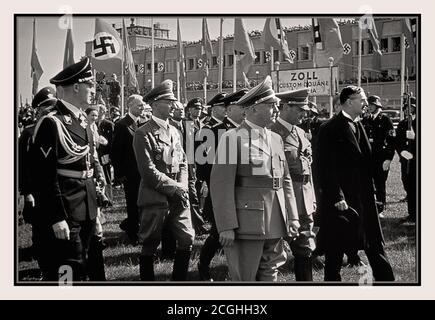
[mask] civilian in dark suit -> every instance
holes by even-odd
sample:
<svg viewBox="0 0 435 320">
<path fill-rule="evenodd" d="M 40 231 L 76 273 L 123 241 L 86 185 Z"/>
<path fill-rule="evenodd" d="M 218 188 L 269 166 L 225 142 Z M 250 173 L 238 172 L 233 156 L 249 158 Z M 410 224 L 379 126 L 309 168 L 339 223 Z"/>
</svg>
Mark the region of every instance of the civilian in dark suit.
<svg viewBox="0 0 435 320">
<path fill-rule="evenodd" d="M 367 104 L 367 98 L 362 88 L 354 86 L 348 86 L 341 91 L 340 99 L 342 110 L 335 116 L 321 127 L 319 134 L 318 149 L 319 180 L 322 196 L 321 227 L 322 242 L 325 252 L 325 281 L 341 281 L 340 271 L 344 252 L 354 249 L 358 250 L 363 249 L 366 253 L 376 281 L 394 281 L 394 274 L 383 247 L 384 241 L 374 197 L 374 191 L 373 176 L 371 164 L 372 154 L 370 144 L 362 124 L 354 120 L 362 114 L 362 110 Z"/>
<path fill-rule="evenodd" d="M 133 136 L 138 127 L 138 121 L 140 116 L 144 109 L 144 102 L 142 96 L 134 94 L 128 98 L 127 103 L 129 110 L 127 115 L 115 124 L 113 143 L 111 153 L 111 159 L 113 164 L 115 176 L 115 181 L 123 182 L 127 207 L 127 219 L 120 223 L 120 228 L 126 232 L 133 244 L 137 243 L 137 234 L 139 227 L 139 222 L 137 202 L 140 179 L 133 147 Z"/>
<path fill-rule="evenodd" d="M 416 98 L 411 96 L 408 108 L 408 116 L 398 124 L 396 140 L 396 149 L 400 157 L 403 184 L 407 193 L 408 209 L 408 216 L 405 221 L 412 223 L 416 223 L 416 185 L 417 163 L 417 154 L 416 150 L 417 142 L 416 138 L 418 131 L 416 117 Z"/>
<path fill-rule="evenodd" d="M 111 170 L 111 163 L 110 154 L 113 142 L 114 128 L 114 123 L 104 118 L 108 109 L 102 104 L 99 107 L 99 119 L 97 124 L 98 130 L 98 134 L 104 137 L 107 141 L 107 145 L 100 144 L 97 148 L 98 156 L 104 172 L 107 184 L 105 188 L 105 193 L 109 200 L 109 201 L 113 202 L 113 196 Z"/>
</svg>

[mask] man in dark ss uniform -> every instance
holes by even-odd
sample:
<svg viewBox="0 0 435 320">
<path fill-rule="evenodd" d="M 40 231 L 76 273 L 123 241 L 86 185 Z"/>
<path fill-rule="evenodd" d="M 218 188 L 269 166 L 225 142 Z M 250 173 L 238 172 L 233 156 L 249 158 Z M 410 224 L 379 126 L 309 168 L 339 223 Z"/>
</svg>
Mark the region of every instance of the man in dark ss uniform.
<svg viewBox="0 0 435 320">
<path fill-rule="evenodd" d="M 242 89 L 234 93 L 229 94 L 219 93 L 207 103 L 214 109 L 222 106 L 226 109 L 227 115 L 222 122 L 218 123 L 211 127 L 207 124 L 200 133 L 200 138 L 205 138 L 208 140 L 200 147 L 203 152 L 204 158 L 198 166 L 198 176 L 206 182 L 209 191 L 205 200 L 204 207 L 204 216 L 208 219 L 211 224 L 210 233 L 201 250 L 200 257 L 198 264 L 198 268 L 200 279 L 206 281 L 212 281 L 209 268 L 211 261 L 216 253 L 221 247 L 214 217 L 210 189 L 210 176 L 212 168 L 214 155 L 218 145 L 219 140 L 223 133 L 238 126 L 242 123 L 244 116 L 244 109 L 235 103 L 249 90 Z"/>
<path fill-rule="evenodd" d="M 72 271 L 73 281 L 85 280 L 87 273 L 92 281 L 92 275 L 102 270 L 95 270 L 96 266 L 88 255 L 90 240 L 94 232 L 97 217 L 95 180 L 103 186 L 105 183 L 104 174 L 96 156 L 92 133 L 87 125 L 84 110 L 91 104 L 94 91 L 94 82 L 89 58 L 86 58 L 66 68 L 49 81 L 56 86 L 59 100 L 52 111 L 40 120 L 35 128 L 33 149 L 34 165 L 34 177 L 35 185 L 34 192 L 38 215 L 37 221 L 39 232 L 46 235 L 38 244 L 44 264 L 41 268 L 43 273 L 44 280 L 54 281 L 59 279 L 58 271 L 63 270 Z"/>
<path fill-rule="evenodd" d="M 340 273 L 344 253 L 365 250 L 373 273 L 374 281 L 394 281 L 394 274 L 384 249 L 384 241 L 374 197 L 373 179 L 371 161 L 372 153 L 369 141 L 362 125 L 358 120 L 364 108 L 367 104 L 367 99 L 363 89 L 356 86 L 347 86 L 341 92 L 340 97 L 341 111 L 322 126 L 319 133 L 318 150 L 318 168 L 322 207 L 320 231 L 322 235 L 321 242 L 325 252 L 325 281 L 341 281 Z"/>
<path fill-rule="evenodd" d="M 33 161 L 31 151 L 31 146 L 33 142 L 33 138 L 36 122 L 25 127 L 19 138 L 18 145 L 19 187 L 20 194 L 25 197 L 25 206 L 23 214 L 26 222 L 31 223 L 32 219 L 32 211 L 35 205 L 35 202 L 32 189 L 32 165 Z M 32 107 L 36 112 L 36 120 L 38 120 L 42 117 L 43 113 L 47 113 L 55 105 L 57 101 L 55 89 L 51 87 L 45 87 L 39 91 L 34 97 L 32 101 Z"/>
<path fill-rule="evenodd" d="M 311 166 L 312 160 L 312 153 L 311 144 L 307 137 L 305 132 L 298 126 L 310 111 L 308 104 L 308 99 L 309 89 L 305 88 L 300 90 L 283 92 L 277 93 L 276 96 L 281 99 L 280 116 L 271 128 L 272 131 L 279 134 L 284 142 L 284 149 L 293 185 L 299 217 L 300 228 L 298 237 L 289 242 L 294 258 L 294 268 L 296 281 L 313 281 L 311 257 L 315 247 L 315 235 L 313 231 L 314 221 L 313 216 L 316 210 L 316 201 L 313 183 Z"/>
<path fill-rule="evenodd" d="M 408 217 L 406 217 L 405 222 L 416 223 L 416 202 L 417 198 L 416 189 L 417 182 L 416 178 L 417 170 L 417 155 L 416 144 L 418 128 L 417 130 L 416 111 L 416 97 L 410 97 L 409 100 L 408 105 L 406 106 L 408 114 L 406 118 L 399 123 L 397 128 L 396 145 L 396 149 L 400 157 L 403 184 L 407 193 L 408 209 Z"/>
<path fill-rule="evenodd" d="M 268 75 L 264 81 L 244 95 L 237 103 L 245 108 L 246 119 L 240 126 L 225 133 L 220 139 L 210 179 L 213 210 L 220 242 L 224 248 L 232 281 L 277 281 L 278 268 L 286 262 L 286 256 L 283 245 L 283 237 L 296 237 L 299 227 L 298 214 L 291 180 L 284 152 L 284 145 L 280 136 L 266 128 L 274 117 L 278 100 L 272 88 L 272 79 Z"/>
<path fill-rule="evenodd" d="M 391 162 L 394 156 L 395 149 L 394 148 L 395 135 L 396 135 L 392 121 L 388 116 L 382 113 L 382 108 L 381 99 L 377 96 L 368 96 L 368 109 L 369 115 L 362 120 L 362 123 L 367 134 L 372 150 L 373 155 L 372 160 L 373 175 L 375 186 L 376 199 L 378 203 L 378 210 L 381 215 L 385 208 L 386 202 L 386 183 Z"/>
<path fill-rule="evenodd" d="M 194 238 L 194 232 L 192 225 L 189 204 L 187 163 L 180 135 L 176 128 L 169 124 L 168 118 L 173 115 L 173 105 L 176 100 L 172 92 L 173 84 L 171 80 L 165 80 L 149 92 L 145 97 L 146 102 L 150 104 L 153 110 L 152 119 L 141 127 L 135 133 L 133 143 L 138 168 L 141 178 L 138 200 L 138 205 L 140 209 L 140 229 L 138 234 L 142 249 L 140 260 L 140 278 L 144 281 L 154 281 L 154 256 L 160 243 L 162 235 L 162 230 L 165 224 L 169 224 L 169 228 L 177 241 L 177 248 L 175 256 L 172 278 L 175 281 L 186 281 L 190 257 Z"/>
<path fill-rule="evenodd" d="M 120 223 L 120 228 L 126 232 L 132 244 L 136 244 L 137 240 L 137 234 L 139 227 L 139 223 L 137 202 L 138 192 L 140 181 L 140 176 L 137 167 L 136 160 L 132 145 L 134 133 L 138 129 L 139 118 L 143 111 L 145 104 L 141 95 L 134 94 L 127 99 L 128 113 L 121 120 L 117 121 L 115 125 L 113 143 L 111 153 L 111 159 L 113 164 L 115 176 L 115 182 L 123 182 L 127 208 L 127 218 Z"/>
</svg>

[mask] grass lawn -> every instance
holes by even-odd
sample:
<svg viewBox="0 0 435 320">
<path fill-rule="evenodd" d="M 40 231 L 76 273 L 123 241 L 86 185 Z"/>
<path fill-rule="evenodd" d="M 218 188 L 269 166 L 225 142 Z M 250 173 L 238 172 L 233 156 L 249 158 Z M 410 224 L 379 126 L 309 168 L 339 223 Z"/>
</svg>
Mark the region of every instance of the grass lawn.
<svg viewBox="0 0 435 320">
<path fill-rule="evenodd" d="M 386 242 L 386 251 L 394 270 L 397 281 L 403 283 L 417 283 L 416 246 L 416 240 L 415 225 L 406 226 L 399 223 L 401 219 L 407 216 L 407 207 L 406 202 L 399 202 L 405 195 L 400 177 L 400 165 L 396 156 L 393 160 L 387 184 L 387 208 L 385 212 L 385 219 L 381 220 Z M 122 190 L 115 190 L 116 204 L 105 212 L 106 220 L 104 227 L 104 233 L 108 246 L 104 251 L 107 280 L 116 282 L 139 281 L 139 264 L 140 246 L 129 245 L 124 234 L 119 228 L 119 223 L 126 217 L 126 210 Z M 38 264 L 33 260 L 29 249 L 31 245 L 31 225 L 20 223 L 17 229 L 18 245 L 18 276 L 20 281 L 38 281 Z M 224 281 L 229 278 L 224 254 L 216 255 L 212 263 L 212 275 L 215 281 Z M 199 258 L 199 252 L 206 237 L 202 235 L 196 238 L 190 264 L 189 277 L 190 281 L 199 281 L 197 266 Z M 159 261 L 156 265 L 156 278 L 160 281 L 169 281 L 172 270 L 172 263 L 168 261 Z M 279 281 L 284 282 L 294 281 L 293 266 L 293 259 L 290 253 L 288 261 L 280 270 Z M 341 269 L 343 281 L 357 283 L 361 277 L 358 268 L 345 268 Z M 314 272 L 314 281 L 323 282 L 323 270 Z M 360 252 L 363 261 L 368 265 L 364 252 Z"/>
</svg>

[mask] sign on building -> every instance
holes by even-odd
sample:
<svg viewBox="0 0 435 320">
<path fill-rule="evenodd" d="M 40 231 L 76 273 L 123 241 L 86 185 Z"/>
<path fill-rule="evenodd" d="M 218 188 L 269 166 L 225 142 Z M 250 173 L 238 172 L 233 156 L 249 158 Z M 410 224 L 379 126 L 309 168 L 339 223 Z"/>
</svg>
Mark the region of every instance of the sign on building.
<svg viewBox="0 0 435 320">
<path fill-rule="evenodd" d="M 303 69 L 291 70 L 287 70 L 279 71 L 279 92 L 300 89 L 306 87 L 310 87 L 312 91 L 310 95 L 319 96 L 330 95 L 331 81 L 331 74 L 329 66 L 324 68 Z M 332 72 L 333 92 L 335 92 L 335 87 L 338 82 L 338 67 L 333 67 Z M 273 71 L 272 78 L 275 88 L 277 81 L 277 73 Z"/>
</svg>

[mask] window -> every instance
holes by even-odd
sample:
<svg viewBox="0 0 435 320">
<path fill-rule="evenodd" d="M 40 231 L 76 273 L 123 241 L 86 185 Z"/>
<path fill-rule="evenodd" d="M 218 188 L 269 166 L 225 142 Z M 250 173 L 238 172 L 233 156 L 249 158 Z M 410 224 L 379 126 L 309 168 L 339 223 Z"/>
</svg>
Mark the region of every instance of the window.
<svg viewBox="0 0 435 320">
<path fill-rule="evenodd" d="M 369 40 L 368 43 L 368 49 L 367 54 L 373 54 L 374 51 L 372 42 Z"/>
<path fill-rule="evenodd" d="M 228 55 L 228 66 L 233 66 L 234 62 L 234 55 L 230 54 L 232 55 Z"/>
<path fill-rule="evenodd" d="M 167 73 L 171 73 L 175 72 L 175 60 L 166 60 L 165 63 L 165 72 Z"/>
<path fill-rule="evenodd" d="M 381 41 L 381 49 L 382 53 L 387 53 L 389 52 L 388 47 L 388 38 L 382 38 Z"/>
<path fill-rule="evenodd" d="M 263 61 L 264 63 L 268 63 L 270 60 L 270 52 L 268 51 L 263 51 Z"/>
<path fill-rule="evenodd" d="M 139 72 L 139 68 L 137 64 L 135 64 L 135 72 L 138 73 Z"/>
<path fill-rule="evenodd" d="M 218 64 L 218 60 L 217 56 L 213 56 L 212 59 L 212 67 L 216 67 Z"/>
<path fill-rule="evenodd" d="M 188 61 L 188 68 L 186 69 L 190 70 L 194 70 L 195 66 L 195 59 L 193 58 L 189 58 Z"/>
<path fill-rule="evenodd" d="M 302 46 L 298 48 L 298 60 L 303 61 L 309 60 L 309 47 L 307 46 Z"/>
<path fill-rule="evenodd" d="M 392 52 L 400 52 L 401 50 L 401 38 L 399 37 L 393 37 L 392 40 Z"/>
<path fill-rule="evenodd" d="M 261 56 L 260 52 L 255 52 L 255 57 L 256 55 L 255 59 L 254 64 L 259 64 L 260 62 L 260 56 Z"/>
<path fill-rule="evenodd" d="M 279 50 L 274 50 L 273 53 L 274 57 L 274 61 L 279 61 Z"/>
<path fill-rule="evenodd" d="M 147 63 L 146 72 L 148 74 L 152 73 L 151 72 L 151 63 Z"/>
</svg>

